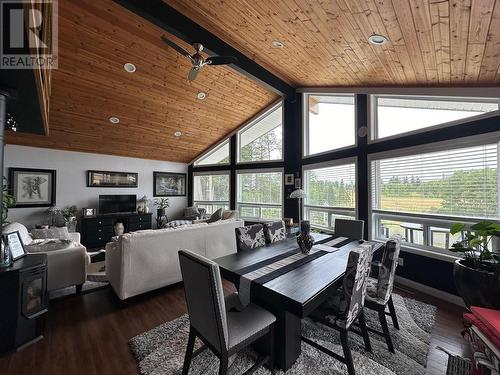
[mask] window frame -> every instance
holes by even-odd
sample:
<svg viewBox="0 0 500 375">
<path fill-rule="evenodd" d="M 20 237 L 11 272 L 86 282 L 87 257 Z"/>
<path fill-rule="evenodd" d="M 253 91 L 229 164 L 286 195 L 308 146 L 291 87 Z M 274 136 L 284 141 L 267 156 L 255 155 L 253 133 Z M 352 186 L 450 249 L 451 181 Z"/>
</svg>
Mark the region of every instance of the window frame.
<svg viewBox="0 0 500 375">
<path fill-rule="evenodd" d="M 357 112 L 358 105 L 356 93 L 348 93 L 312 92 L 304 92 L 302 95 L 302 135 L 303 139 L 301 147 L 302 149 L 302 159 L 306 159 L 344 150 L 350 149 L 358 147 L 358 139 L 356 125 L 358 122 L 358 110 Z M 309 147 L 309 115 L 308 117 L 309 109 L 309 96 L 329 96 L 340 97 L 353 97 L 354 101 L 354 121 L 353 125 L 354 129 L 354 144 L 350 145 L 323 151 L 312 154 L 307 154 Z"/>
<path fill-rule="evenodd" d="M 284 210 L 284 186 L 285 180 L 284 168 L 264 168 L 262 169 L 242 169 L 236 170 L 236 177 L 235 175 L 236 186 L 235 209 L 240 213 L 240 205 L 247 206 L 273 207 L 279 207 L 281 210 L 281 215 L 283 218 Z M 259 174 L 268 173 L 275 173 L 277 172 L 281 173 L 281 204 L 270 204 L 248 203 L 239 201 L 239 174 L 250 174 L 255 173 Z M 257 222 L 265 222 L 273 220 L 260 217 L 259 218 L 251 217 L 245 217 L 240 214 L 240 217 L 244 220 L 252 221 Z"/>
<path fill-rule="evenodd" d="M 441 96 L 435 95 L 415 95 L 393 94 L 370 94 L 368 97 L 368 121 L 369 131 L 368 144 L 372 144 L 411 135 L 423 133 L 438 129 L 446 128 L 479 120 L 499 116 L 500 114 L 500 98 L 473 96 L 453 96 L 445 95 Z M 461 119 L 446 122 L 422 128 L 399 133 L 397 134 L 384 137 L 377 137 L 378 127 L 377 104 L 377 98 L 404 99 L 427 99 L 437 101 L 452 101 L 469 100 L 480 102 L 490 101 L 494 103 L 493 99 L 496 99 L 499 105 L 499 109 L 497 110 Z"/>
<path fill-rule="evenodd" d="M 231 170 L 221 170 L 219 171 L 193 171 L 192 177 L 193 179 L 193 205 L 199 205 L 197 204 L 206 205 L 212 205 L 217 204 L 221 205 L 226 203 L 229 210 L 231 207 Z M 211 176 L 216 175 L 226 175 L 229 180 L 229 186 L 228 201 L 201 201 L 195 199 L 194 185 L 196 176 L 207 176 L 207 175 Z"/>
<path fill-rule="evenodd" d="M 284 147 L 285 149 L 284 140 L 285 127 L 284 118 L 284 99 L 280 99 L 269 106 L 262 111 L 246 123 L 239 128 L 235 134 L 236 136 L 236 156 L 235 165 L 248 165 L 266 163 L 276 163 L 284 161 Z M 282 137 L 281 158 L 279 159 L 266 160 L 254 161 L 240 161 L 241 141 L 241 134 L 250 128 L 263 119 L 272 112 L 279 107 L 282 107 L 282 118 L 281 122 L 282 132 Z"/>
<path fill-rule="evenodd" d="M 335 214 L 349 216 L 348 212 L 354 212 L 354 219 L 359 218 L 359 212 L 358 181 L 357 175 L 358 171 L 358 162 L 357 157 L 351 157 L 347 158 L 337 159 L 316 163 L 308 164 L 303 164 L 301 172 L 303 187 L 306 192 L 305 170 L 325 168 L 350 164 L 354 164 L 355 172 L 355 205 L 354 209 L 343 207 L 319 206 L 305 204 L 305 200 L 303 200 L 300 208 L 302 216 L 305 220 L 306 216 L 306 209 L 309 208 L 325 211 L 328 213 L 328 227 L 314 225 L 313 227 L 320 229 L 329 233 L 333 233 L 334 228 L 331 225 L 331 214 Z"/>
<path fill-rule="evenodd" d="M 215 146 L 212 147 L 202 155 L 199 157 L 192 163 L 195 168 L 201 167 L 206 168 L 204 167 L 226 166 L 230 165 L 231 163 L 231 155 L 230 138 L 227 138 L 222 141 L 218 142 Z M 214 153 L 226 145 L 227 143 L 229 150 L 229 155 L 228 162 L 224 163 L 200 164 L 196 164 L 200 161 L 199 160 L 207 157 Z"/>
<path fill-rule="evenodd" d="M 424 245 L 420 245 L 413 243 L 403 242 L 402 247 L 405 251 L 416 254 L 452 262 L 460 258 L 458 255 L 446 249 L 442 249 L 426 245 L 426 241 L 428 237 L 427 227 L 449 225 L 453 222 L 462 222 L 466 224 L 474 224 L 481 220 L 497 221 L 492 219 L 416 213 L 406 213 L 377 209 L 373 207 L 373 193 L 372 162 L 379 160 L 436 152 L 447 150 L 465 148 L 484 145 L 485 144 L 497 143 L 498 164 L 500 164 L 500 131 L 458 139 L 454 139 L 417 146 L 413 146 L 404 148 L 368 154 L 368 215 L 370 226 L 368 233 L 369 240 L 385 243 L 386 239 L 378 237 L 377 228 L 378 220 L 383 219 L 395 220 L 411 222 L 415 222 L 423 225 L 424 239 Z M 497 184 L 499 204 L 500 207 L 500 174 L 497 166 Z"/>
</svg>

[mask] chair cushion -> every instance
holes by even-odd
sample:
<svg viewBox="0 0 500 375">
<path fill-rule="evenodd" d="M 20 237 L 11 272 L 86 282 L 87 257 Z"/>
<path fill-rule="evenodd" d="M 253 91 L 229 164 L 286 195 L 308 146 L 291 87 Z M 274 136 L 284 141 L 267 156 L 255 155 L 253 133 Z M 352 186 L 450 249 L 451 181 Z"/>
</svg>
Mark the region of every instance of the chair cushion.
<svg viewBox="0 0 500 375">
<path fill-rule="evenodd" d="M 6 234 L 18 231 L 20 235 L 22 241 L 24 245 L 29 245 L 32 241 L 33 240 L 27 229 L 23 224 L 15 222 L 5 225 L 2 229 L 2 234 Z"/>
<path fill-rule="evenodd" d="M 275 222 L 267 223 L 264 224 L 264 228 L 265 238 L 267 243 L 273 243 L 281 241 L 286 240 L 286 229 L 283 221 L 280 220 Z"/>
<path fill-rule="evenodd" d="M 52 228 L 44 229 L 34 229 L 31 231 L 31 235 L 33 239 L 70 239 L 69 233 L 67 227 L 50 227 Z"/>
<path fill-rule="evenodd" d="M 248 250 L 264 246 L 265 244 L 265 237 L 262 223 L 254 225 L 246 226 L 235 229 L 237 242 L 237 247 L 238 251 L 243 250 Z"/>
<path fill-rule="evenodd" d="M 228 335 L 228 351 L 253 336 L 265 330 L 277 320 L 274 315 L 268 311 L 254 304 L 249 304 L 243 311 L 239 312 L 230 311 L 227 313 Z"/>
<path fill-rule="evenodd" d="M 223 216 L 223 210 L 224 209 L 220 208 L 214 212 L 207 221 L 207 223 L 210 223 L 215 222 L 221 220 L 222 220 Z"/>
</svg>

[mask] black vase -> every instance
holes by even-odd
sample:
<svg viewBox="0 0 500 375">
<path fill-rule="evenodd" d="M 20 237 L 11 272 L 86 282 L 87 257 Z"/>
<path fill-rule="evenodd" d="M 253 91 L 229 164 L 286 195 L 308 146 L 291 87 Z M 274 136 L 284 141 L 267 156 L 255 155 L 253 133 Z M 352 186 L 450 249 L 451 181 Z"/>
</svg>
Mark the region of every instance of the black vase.
<svg viewBox="0 0 500 375">
<path fill-rule="evenodd" d="M 164 208 L 158 208 L 157 211 L 157 218 L 160 218 L 166 216 L 166 209 Z"/>
<path fill-rule="evenodd" d="M 302 221 L 301 224 L 301 232 L 297 237 L 297 242 L 302 253 L 306 254 L 309 253 L 311 249 L 314 244 L 314 239 L 313 237 L 310 233 L 310 222 L 308 221 Z"/>
</svg>

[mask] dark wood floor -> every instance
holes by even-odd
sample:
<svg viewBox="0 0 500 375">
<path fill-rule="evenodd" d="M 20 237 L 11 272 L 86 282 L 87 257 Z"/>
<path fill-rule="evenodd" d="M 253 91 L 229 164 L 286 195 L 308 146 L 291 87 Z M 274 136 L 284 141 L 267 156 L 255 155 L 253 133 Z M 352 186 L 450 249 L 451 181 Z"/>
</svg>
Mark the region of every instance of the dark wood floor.
<svg viewBox="0 0 500 375">
<path fill-rule="evenodd" d="M 45 328 L 45 339 L 19 352 L 0 357 L 0 374 L 10 375 L 33 374 L 41 375 L 76 374 L 138 374 L 136 361 L 129 350 L 127 342 L 132 337 L 165 322 L 176 318 L 186 312 L 183 290 L 180 285 L 176 285 L 135 298 L 125 303 L 121 303 L 110 288 L 82 295 L 77 295 L 51 302 Z M 466 344 L 459 334 L 461 327 L 461 310 L 455 306 L 420 293 L 398 289 L 399 293 L 433 304 L 439 307 L 436 323 L 432 335 L 431 349 L 428 362 L 428 374 L 445 374 L 446 356 L 433 348 L 438 344 L 459 353 L 466 353 Z"/>
</svg>

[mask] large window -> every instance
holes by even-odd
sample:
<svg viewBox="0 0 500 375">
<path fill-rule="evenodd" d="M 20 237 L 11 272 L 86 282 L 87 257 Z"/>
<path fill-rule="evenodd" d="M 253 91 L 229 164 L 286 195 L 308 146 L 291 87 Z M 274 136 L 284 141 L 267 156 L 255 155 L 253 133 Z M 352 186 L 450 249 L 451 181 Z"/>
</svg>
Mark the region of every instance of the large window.
<svg viewBox="0 0 500 375">
<path fill-rule="evenodd" d="M 229 139 L 228 139 L 199 158 L 194 162 L 194 166 L 217 165 L 229 164 L 230 160 Z"/>
<path fill-rule="evenodd" d="M 230 185 L 230 179 L 229 172 L 222 172 L 220 173 L 214 172 L 208 173 L 194 173 L 193 178 L 194 178 L 193 182 L 194 202 L 198 207 L 206 209 L 207 213 L 211 214 L 219 208 L 229 209 Z"/>
<path fill-rule="evenodd" d="M 484 114 L 485 113 L 499 110 L 499 98 L 462 98 L 464 97 L 389 96 L 382 95 L 371 97 L 373 119 L 372 124 L 373 131 L 372 139 L 382 138 L 452 122 Z"/>
<path fill-rule="evenodd" d="M 499 220 L 498 177 L 498 161 L 499 143 L 496 141 L 488 143 L 457 148 L 453 148 L 453 144 L 441 146 L 434 151 L 395 157 L 383 158 L 371 161 L 371 175 L 373 227 L 371 232 L 375 238 L 383 239 L 394 234 L 400 234 L 407 243 L 419 247 L 447 249 L 460 235 L 454 237 L 450 235 L 449 228 L 452 222 L 474 222 L 481 219 Z"/>
<path fill-rule="evenodd" d="M 304 97 L 305 101 L 304 148 L 304 156 L 311 155 L 355 145 L 355 100 L 353 94 L 341 95 L 318 95 L 308 94 Z"/>
<path fill-rule="evenodd" d="M 238 132 L 238 162 L 256 162 L 265 161 L 282 160 L 283 156 L 283 149 L 282 145 L 283 137 L 283 113 L 282 102 L 274 106 L 261 116 Z"/>
<path fill-rule="evenodd" d="M 283 175 L 282 171 L 268 171 L 264 172 L 250 171 L 239 171 L 237 174 L 237 206 L 241 217 L 245 218 L 262 219 L 278 219 L 282 218 L 282 203 Z"/>
<path fill-rule="evenodd" d="M 304 217 L 311 222 L 312 227 L 326 229 L 334 229 L 335 218 L 344 218 L 353 219 L 356 215 L 356 168 L 354 162 L 349 162 L 338 164 L 337 165 L 325 166 L 308 166 L 304 167 L 304 186 L 307 196 L 304 202 Z"/>
</svg>

